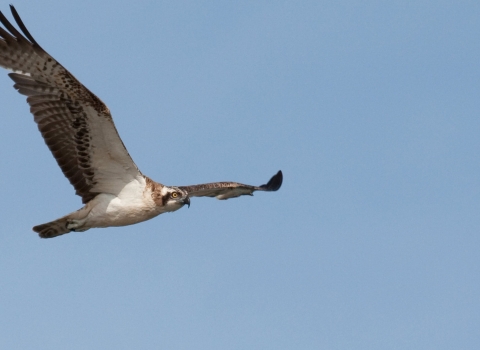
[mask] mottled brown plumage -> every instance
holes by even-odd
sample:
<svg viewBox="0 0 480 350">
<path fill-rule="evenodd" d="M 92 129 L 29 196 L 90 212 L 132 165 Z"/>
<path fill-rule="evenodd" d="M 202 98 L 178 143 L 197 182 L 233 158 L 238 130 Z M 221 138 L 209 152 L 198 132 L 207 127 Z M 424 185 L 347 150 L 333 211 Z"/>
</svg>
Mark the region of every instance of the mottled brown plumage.
<svg viewBox="0 0 480 350">
<path fill-rule="evenodd" d="M 187 186 L 179 186 L 179 188 L 187 192 L 190 197 L 215 197 L 222 200 L 238 197 L 242 195 L 253 195 L 253 191 L 277 191 L 281 186 L 283 179 L 283 175 L 281 171 L 278 171 L 277 174 L 272 177 L 267 184 L 259 186 L 254 186 L 233 182 L 218 182 Z"/>
<path fill-rule="evenodd" d="M 95 156 L 91 141 L 91 127 L 102 123 L 102 133 L 108 141 L 103 146 L 107 149 L 117 149 L 116 156 L 111 161 L 117 163 L 128 162 L 132 170 L 129 178 L 135 177 L 138 170 L 123 144 L 117 132 L 108 109 L 104 103 L 85 87 L 69 72 L 51 56 L 40 47 L 26 29 L 18 14 L 12 6 L 12 12 L 17 23 L 31 41 L 27 40 L 4 16 L 0 11 L 0 20 L 10 33 L 0 28 L 0 65 L 16 72 L 8 74 L 15 83 L 14 87 L 19 93 L 28 96 L 27 101 L 30 106 L 30 110 L 46 143 L 64 174 L 76 190 L 76 194 L 82 197 L 82 202 L 86 203 L 104 190 L 106 179 L 100 174 L 96 174 L 94 168 L 96 163 L 104 161 Z"/>
<path fill-rule="evenodd" d="M 155 205 L 162 206 L 165 201 L 165 197 L 166 196 L 162 195 L 162 190 L 165 186 L 161 184 L 154 181 L 145 175 L 144 177 L 146 181 L 146 192 L 147 190 L 152 198 L 152 200 L 157 204 Z"/>
</svg>

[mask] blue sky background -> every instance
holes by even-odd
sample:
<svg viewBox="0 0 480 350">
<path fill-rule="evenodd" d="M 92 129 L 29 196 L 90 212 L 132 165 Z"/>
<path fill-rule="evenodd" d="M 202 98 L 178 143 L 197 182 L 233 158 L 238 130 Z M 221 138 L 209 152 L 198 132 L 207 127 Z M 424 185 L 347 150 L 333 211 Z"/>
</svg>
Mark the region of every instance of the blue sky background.
<svg viewBox="0 0 480 350">
<path fill-rule="evenodd" d="M 0 81 L 1 106 L 0 131 L 1 160 L 0 349 L 477 349 L 480 344 L 480 166 L 480 82 L 480 3 L 472 1 L 207 1 L 18 1 L 13 2 L 35 39 L 111 108 L 118 130 L 133 158 L 145 174 L 169 186 L 226 180 L 262 185 L 280 168 L 285 174 L 280 192 L 226 201 L 193 198 L 191 207 L 134 226 L 92 230 L 48 240 L 40 240 L 30 228 L 80 208 L 81 203 L 41 139 L 23 96 L 16 93 L 5 73 Z M 0 7 L 10 18 L 8 2 Z"/>
</svg>

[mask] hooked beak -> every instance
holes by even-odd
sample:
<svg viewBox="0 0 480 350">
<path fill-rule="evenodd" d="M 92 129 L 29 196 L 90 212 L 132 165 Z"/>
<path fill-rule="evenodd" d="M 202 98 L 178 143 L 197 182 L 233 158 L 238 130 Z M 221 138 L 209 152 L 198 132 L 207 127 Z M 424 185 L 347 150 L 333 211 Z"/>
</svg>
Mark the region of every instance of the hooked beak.
<svg viewBox="0 0 480 350">
<path fill-rule="evenodd" d="M 188 196 L 184 199 L 183 203 L 188 205 L 189 208 L 190 206 L 190 199 Z"/>
</svg>

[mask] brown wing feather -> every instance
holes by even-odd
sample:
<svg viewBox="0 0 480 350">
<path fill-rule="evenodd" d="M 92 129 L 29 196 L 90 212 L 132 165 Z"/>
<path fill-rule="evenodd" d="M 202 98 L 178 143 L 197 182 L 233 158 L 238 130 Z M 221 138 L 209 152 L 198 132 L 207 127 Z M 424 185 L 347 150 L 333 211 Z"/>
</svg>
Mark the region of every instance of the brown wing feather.
<svg viewBox="0 0 480 350">
<path fill-rule="evenodd" d="M 38 45 L 26 28 L 15 9 L 11 6 L 13 16 L 26 38 L 0 13 L 0 21 L 7 30 L 0 27 L 0 66 L 15 72 L 8 75 L 15 82 L 14 87 L 19 93 L 28 96 L 27 101 L 30 106 L 30 110 L 46 143 L 63 172 L 85 204 L 100 192 L 117 192 L 140 173 L 119 137 L 107 106 L 96 96 L 85 87 L 69 72 Z"/>
<path fill-rule="evenodd" d="M 253 195 L 253 191 L 276 191 L 280 188 L 283 181 L 283 175 L 281 171 L 278 171 L 269 181 L 267 184 L 259 186 L 254 186 L 233 182 L 220 182 L 210 183 L 188 186 L 179 186 L 179 188 L 187 192 L 190 197 L 215 197 L 221 200 L 238 197 L 244 195 Z"/>
</svg>

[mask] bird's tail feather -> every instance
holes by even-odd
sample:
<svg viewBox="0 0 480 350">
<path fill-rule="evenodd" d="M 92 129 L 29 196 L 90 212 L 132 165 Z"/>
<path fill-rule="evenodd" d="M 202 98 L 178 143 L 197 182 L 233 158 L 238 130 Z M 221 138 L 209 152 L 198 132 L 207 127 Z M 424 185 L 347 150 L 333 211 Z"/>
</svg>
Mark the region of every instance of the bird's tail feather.
<svg viewBox="0 0 480 350">
<path fill-rule="evenodd" d="M 61 218 L 47 223 L 38 225 L 33 227 L 33 231 L 37 232 L 41 238 L 51 238 L 71 232 L 67 227 L 68 214 L 67 216 Z"/>
</svg>

